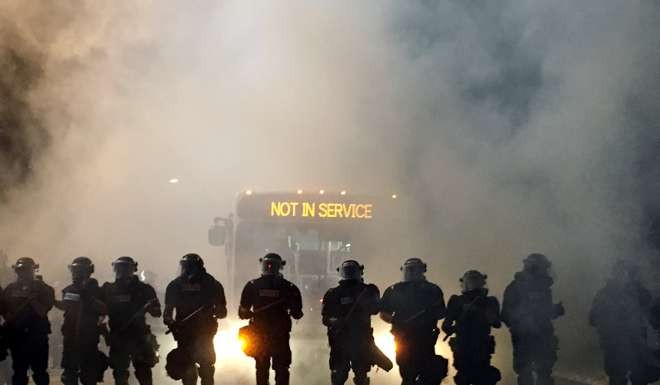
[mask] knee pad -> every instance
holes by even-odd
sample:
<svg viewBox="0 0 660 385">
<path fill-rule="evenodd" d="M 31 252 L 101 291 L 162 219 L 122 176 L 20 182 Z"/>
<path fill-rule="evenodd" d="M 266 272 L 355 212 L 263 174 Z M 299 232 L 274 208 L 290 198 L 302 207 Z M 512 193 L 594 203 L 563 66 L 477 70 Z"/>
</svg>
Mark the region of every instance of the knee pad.
<svg viewBox="0 0 660 385">
<path fill-rule="evenodd" d="M 454 381 L 456 385 L 468 385 L 470 384 L 470 380 L 468 375 L 466 375 L 464 371 L 460 370 L 459 370 L 454 377 Z"/>
<path fill-rule="evenodd" d="M 354 378 L 354 384 L 357 385 L 368 385 L 370 384 L 370 380 L 366 373 L 358 373 L 360 374 L 356 374 Z"/>
<path fill-rule="evenodd" d="M 140 385 L 149 385 L 153 383 L 152 372 L 151 367 L 145 366 L 136 366 L 135 369 L 135 376 L 138 381 Z"/>
<path fill-rule="evenodd" d="M 77 385 L 78 383 L 78 374 L 72 370 L 68 369 L 64 369 L 64 370 L 61 375 L 61 382 L 65 385 Z"/>
<path fill-rule="evenodd" d="M 518 385 L 533 385 L 534 383 L 534 377 L 531 368 L 528 368 L 528 370 L 524 370 L 520 371 L 517 372 L 518 376 Z"/>
<path fill-rule="evenodd" d="M 215 366 L 213 365 L 200 365 L 198 369 L 199 376 L 203 378 L 213 378 L 215 371 Z"/>
<path fill-rule="evenodd" d="M 348 378 L 348 369 L 340 368 L 336 369 L 331 370 L 331 381 L 332 385 L 344 385 Z"/>
<path fill-rule="evenodd" d="M 38 370 L 40 371 L 33 371 L 33 373 L 32 377 L 36 385 L 48 384 L 50 379 L 50 377 L 47 371 L 43 370 Z"/>
<path fill-rule="evenodd" d="M 537 373 L 537 379 L 536 384 L 539 385 L 554 385 L 554 380 L 550 375 L 549 373 L 544 374 L 542 375 L 541 373 Z"/>
</svg>

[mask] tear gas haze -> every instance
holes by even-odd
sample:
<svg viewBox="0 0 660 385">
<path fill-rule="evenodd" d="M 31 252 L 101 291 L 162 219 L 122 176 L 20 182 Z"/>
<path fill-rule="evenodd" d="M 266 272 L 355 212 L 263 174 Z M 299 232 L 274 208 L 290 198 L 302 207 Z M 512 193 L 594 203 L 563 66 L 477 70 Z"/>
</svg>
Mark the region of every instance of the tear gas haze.
<svg viewBox="0 0 660 385">
<path fill-rule="evenodd" d="M 429 275 L 448 293 L 459 292 L 458 277 L 472 267 L 488 273 L 491 293 L 499 296 L 527 253 L 538 250 L 552 257 L 558 278 L 557 289 L 568 308 L 568 318 L 558 323 L 563 367 L 570 368 L 570 358 L 597 349 L 585 319 L 591 299 L 614 258 L 627 257 L 656 268 L 657 254 L 648 241 L 649 213 L 660 212 L 658 168 L 660 77 L 660 6 L 656 2 L 603 0 L 538 2 L 523 0 L 308 2 L 197 1 L 121 1 L 104 4 L 92 1 L 27 2 L 11 0 L 0 3 L 0 180 L 1 186 L 0 247 L 13 257 L 32 256 L 40 262 L 47 281 L 64 280 L 66 263 L 79 254 L 93 256 L 101 279 L 111 274 L 110 263 L 118 255 L 132 255 L 166 281 L 176 273 L 178 257 L 193 250 L 205 256 L 211 271 L 223 280 L 223 252 L 208 245 L 205 233 L 214 216 L 228 214 L 237 193 L 249 187 L 255 191 L 357 191 L 405 197 L 410 220 L 409 254 L 392 261 L 365 260 L 367 277 L 383 288 L 399 277 L 398 268 L 405 256 L 423 255 L 429 263 Z M 498 364 L 509 371 L 505 334 L 498 336 Z"/>
</svg>

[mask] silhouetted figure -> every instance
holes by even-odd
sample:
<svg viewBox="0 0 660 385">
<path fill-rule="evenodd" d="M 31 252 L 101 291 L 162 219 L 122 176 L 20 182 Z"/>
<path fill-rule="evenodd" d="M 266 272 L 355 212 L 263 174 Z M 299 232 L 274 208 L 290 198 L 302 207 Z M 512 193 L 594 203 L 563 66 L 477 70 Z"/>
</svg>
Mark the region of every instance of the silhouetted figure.
<svg viewBox="0 0 660 385">
<path fill-rule="evenodd" d="M 285 263 L 278 254 L 270 253 L 260 260 L 262 267 L 262 273 L 261 277 L 248 282 L 242 291 L 239 310 L 239 318 L 250 320 L 249 329 L 250 340 L 246 343 L 253 344 L 251 356 L 256 360 L 256 385 L 268 385 L 271 365 L 275 372 L 275 385 L 289 385 L 289 368 L 292 361 L 292 356 L 289 343 L 292 326 L 292 319 L 301 319 L 303 315 L 301 293 L 297 287 L 282 276 L 281 271 Z"/>
<path fill-rule="evenodd" d="M 88 257 L 76 257 L 69 266 L 73 282 L 62 290 L 62 300 L 56 302 L 56 306 L 64 312 L 64 319 L 62 327 L 63 342 L 62 365 L 63 370 L 61 380 L 64 385 L 93 385 L 100 381 L 107 366 L 107 358 L 99 352 L 98 348 L 100 333 L 99 326 L 101 317 L 107 314 L 107 307 L 101 300 L 103 296 L 97 281 L 91 277 L 94 271 L 94 265 Z"/>
<path fill-rule="evenodd" d="M 160 303 L 153 287 L 140 281 L 137 275 L 138 264 L 132 257 L 124 256 L 115 260 L 112 264 L 115 275 L 115 281 L 111 283 L 105 283 L 102 288 L 104 296 L 104 300 L 108 307 L 109 323 L 110 366 L 112 370 L 116 385 L 129 385 L 129 369 L 131 362 L 135 370 L 135 376 L 140 385 L 149 385 L 153 384 L 152 369 L 158 361 L 156 340 L 144 318 L 147 313 L 154 317 L 158 317 L 162 315 Z"/>
<path fill-rule="evenodd" d="M 181 379 L 184 385 L 195 385 L 199 376 L 202 385 L 213 385 L 216 357 L 213 340 L 218 328 L 218 320 L 227 317 L 226 300 L 223 287 L 214 277 L 207 273 L 202 259 L 198 254 L 191 254 L 184 255 L 180 262 L 181 274 L 169 284 L 166 291 L 164 315 L 164 322 L 172 331 L 178 347 L 168 354 L 166 368 L 170 376 L 177 380 Z"/>
<path fill-rule="evenodd" d="M 558 342 L 552 322 L 564 314 L 564 306 L 560 303 L 554 305 L 552 297 L 552 286 L 554 282 L 550 275 L 551 264 L 547 257 L 541 254 L 534 253 L 525 258 L 523 270 L 515 274 L 515 279 L 507 287 L 504 293 L 502 308 L 502 321 L 509 327 L 512 337 L 514 371 L 518 374 L 518 385 L 554 385 L 552 374 L 553 367 L 557 359 Z"/>
<path fill-rule="evenodd" d="M 427 267 L 419 258 L 407 259 L 401 269 L 403 273 L 403 281 L 391 286 L 384 292 L 381 302 L 381 317 L 384 321 L 392 324 L 392 330 L 397 348 L 396 359 L 402 379 L 402 385 L 438 385 L 447 374 L 447 361 L 435 353 L 435 347 L 439 334 L 437 322 L 446 316 L 446 310 L 442 290 L 436 285 L 426 280 L 425 274 Z"/>
<path fill-rule="evenodd" d="M 3 292 L 0 309 L 5 320 L 5 329 L 8 347 L 11 354 L 13 371 L 12 385 L 28 385 L 28 370 L 32 370 L 32 379 L 36 385 L 45 385 L 49 384 L 48 364 L 49 352 L 48 336 L 51 332 L 49 320 L 47 315 L 54 305 L 54 289 L 42 281 L 36 274 L 39 267 L 32 258 L 19 258 L 13 268 L 17 277 L 16 281 L 9 284 Z"/>
<path fill-rule="evenodd" d="M 638 267 L 627 261 L 621 260 L 614 264 L 612 274 L 604 286 L 595 296 L 589 316 L 590 323 L 598 332 L 600 343 L 604 356 L 604 369 L 610 380 L 610 385 L 627 385 L 629 379 L 632 385 L 647 385 L 649 381 L 644 355 L 646 351 L 646 336 L 645 329 L 648 310 L 651 300 L 651 294 L 641 283 L 638 278 Z"/>
<path fill-rule="evenodd" d="M 341 278 L 338 286 L 327 291 L 323 298 L 322 315 L 323 324 L 328 328 L 328 337 L 330 349 L 330 359 L 331 381 L 332 385 L 344 385 L 352 368 L 354 375 L 354 384 L 359 385 L 365 385 L 369 384 L 368 374 L 374 362 L 373 355 L 374 344 L 373 330 L 371 326 L 371 316 L 377 314 L 379 310 L 380 292 L 376 285 L 364 283 L 363 276 L 364 266 L 353 260 L 347 260 L 338 268 Z"/>
<path fill-rule="evenodd" d="M 491 328 L 497 328 L 501 327 L 499 302 L 494 296 L 488 296 L 486 285 L 487 276 L 475 270 L 469 270 L 461 277 L 462 295 L 453 295 L 449 300 L 447 306 L 447 315 L 444 320 L 442 327 L 447 336 L 455 335 L 449 342 L 454 358 L 453 364 L 458 372 L 454 378 L 456 385 L 494 385 L 502 378 L 499 370 L 491 365 L 491 357 L 495 350 L 495 340 L 491 333 Z"/>
</svg>

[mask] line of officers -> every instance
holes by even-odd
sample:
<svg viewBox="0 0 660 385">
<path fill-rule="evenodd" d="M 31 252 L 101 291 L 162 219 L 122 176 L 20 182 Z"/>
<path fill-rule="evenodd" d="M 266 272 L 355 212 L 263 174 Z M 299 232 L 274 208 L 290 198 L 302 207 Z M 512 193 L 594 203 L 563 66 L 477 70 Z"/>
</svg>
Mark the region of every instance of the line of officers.
<svg viewBox="0 0 660 385">
<path fill-rule="evenodd" d="M 396 358 L 403 385 L 437 385 L 446 377 L 448 360 L 434 352 L 441 328 L 452 350 L 456 385 L 494 385 L 501 379 L 500 371 L 490 364 L 496 343 L 490 331 L 506 323 L 511 332 L 513 345 L 513 364 L 520 385 L 552 385 L 552 368 L 557 360 L 558 341 L 551 321 L 565 314 L 562 303 L 553 303 L 549 260 L 543 254 L 532 254 L 524 259 L 524 266 L 505 290 L 502 307 L 496 298 L 487 294 L 486 275 L 474 270 L 467 271 L 461 279 L 461 294 L 453 295 L 445 304 L 442 289 L 425 278 L 427 265 L 419 258 L 409 258 L 401 267 L 403 279 L 385 290 L 382 296 L 377 286 L 363 282 L 364 266 L 353 260 L 344 261 L 338 269 L 342 280 L 323 297 L 322 320 L 328 331 L 332 385 L 345 384 L 352 369 L 355 385 L 369 384 L 368 374 L 374 365 L 389 370 L 394 366 L 375 344 L 370 318 L 377 314 L 391 326 L 396 345 Z M 228 316 L 223 286 L 205 270 L 202 258 L 196 254 L 187 254 L 180 260 L 181 274 L 167 286 L 164 310 L 152 286 L 137 278 L 137 262 L 130 257 L 120 257 L 112 263 L 116 279 L 101 286 L 92 276 L 95 267 L 88 257 L 78 257 L 70 264 L 71 284 L 63 289 L 61 299 L 56 299 L 53 289 L 37 275 L 38 265 L 31 258 L 20 258 L 13 267 L 18 279 L 4 289 L 0 298 L 0 313 L 3 317 L 0 352 L 13 357 L 13 385 L 27 385 L 29 370 L 36 385 L 48 385 L 48 336 L 51 331 L 47 315 L 54 306 L 64 312 L 63 326 L 62 383 L 90 385 L 102 382 L 104 371 L 110 366 L 116 385 L 128 385 L 130 364 L 140 385 L 152 385 L 152 369 L 158 361 L 156 339 L 145 319 L 146 314 L 163 318 L 168 333 L 172 333 L 178 345 L 167 355 L 166 370 L 169 376 L 186 384 L 213 385 L 216 358 L 213 342 L 219 320 Z M 288 385 L 292 357 L 289 343 L 292 321 L 303 318 L 301 291 L 280 274 L 285 263 L 279 255 L 271 253 L 260 259 L 262 275 L 247 283 L 242 291 L 238 316 L 250 322 L 238 334 L 245 341 L 244 352 L 256 360 L 256 385 L 267 385 L 272 367 L 277 385 Z M 635 268 L 627 262 L 619 262 L 609 283 L 597 294 L 589 319 L 599 332 L 605 355 L 605 368 L 613 385 L 624 385 L 630 379 L 634 385 L 648 384 L 651 380 L 635 345 L 644 343 L 630 335 L 639 331 L 633 319 L 649 308 L 650 295 L 637 281 Z M 101 336 L 110 347 L 109 358 L 98 350 Z"/>
</svg>

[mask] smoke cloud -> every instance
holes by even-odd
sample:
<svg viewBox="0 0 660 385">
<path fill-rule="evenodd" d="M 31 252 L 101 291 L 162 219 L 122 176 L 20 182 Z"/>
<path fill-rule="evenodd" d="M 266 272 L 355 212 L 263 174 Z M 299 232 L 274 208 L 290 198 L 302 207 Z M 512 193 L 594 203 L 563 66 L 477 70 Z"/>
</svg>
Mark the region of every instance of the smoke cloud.
<svg viewBox="0 0 660 385">
<path fill-rule="evenodd" d="M 430 261 L 430 274 L 449 294 L 458 290 L 457 277 L 473 267 L 488 273 L 491 291 L 499 296 L 527 253 L 539 250 L 555 261 L 558 294 L 571 315 L 558 323 L 560 338 L 581 343 L 562 343 L 563 359 L 596 349 L 585 321 L 591 298 L 614 258 L 633 257 L 654 268 L 659 260 L 646 235 L 655 228 L 649 213 L 660 212 L 658 163 L 660 79 L 660 7 L 656 2 L 603 0 L 538 2 L 523 0 L 308 2 L 197 1 L 187 2 L 143 0 L 100 5 L 92 1 L 61 1 L 50 4 L 7 0 L 0 5 L 0 185 L 5 196 L 0 221 L 0 246 L 13 256 L 31 255 L 41 261 L 46 279 L 64 279 L 64 264 L 78 254 L 94 256 L 100 275 L 109 274 L 109 262 L 120 254 L 136 255 L 142 265 L 157 271 L 164 281 L 176 272 L 176 259 L 189 250 L 202 253 L 221 277 L 222 253 L 206 245 L 206 230 L 213 216 L 229 213 L 235 193 L 244 189 L 267 190 L 319 189 L 399 193 L 410 202 L 411 252 Z M 383 287 L 396 278 L 400 261 L 385 261 L 390 270 L 372 278 Z M 504 369 L 509 365 L 504 353 L 497 357 Z M 504 347 L 509 343 L 502 333 L 497 342 Z"/>
</svg>

